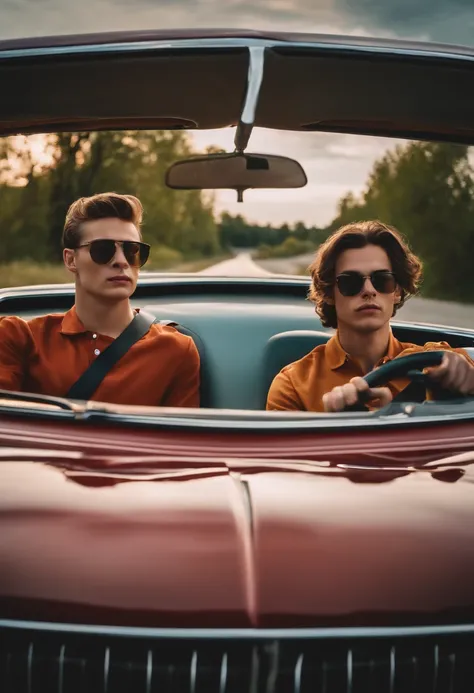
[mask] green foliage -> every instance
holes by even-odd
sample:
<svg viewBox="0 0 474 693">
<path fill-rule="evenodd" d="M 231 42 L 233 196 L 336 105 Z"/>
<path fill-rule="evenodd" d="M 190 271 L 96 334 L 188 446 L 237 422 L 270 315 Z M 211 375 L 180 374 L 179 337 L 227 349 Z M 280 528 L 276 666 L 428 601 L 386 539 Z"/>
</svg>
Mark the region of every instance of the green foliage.
<svg viewBox="0 0 474 693">
<path fill-rule="evenodd" d="M 256 258 L 260 259 L 275 258 L 281 258 L 292 257 L 315 251 L 316 247 L 311 241 L 305 240 L 300 240 L 293 235 L 292 235 L 279 245 L 275 246 L 270 246 L 263 244 L 259 246 Z"/>
<path fill-rule="evenodd" d="M 157 266 L 168 266 L 172 257 L 178 261 L 188 257 L 212 256 L 220 250 L 218 231 L 213 212 L 213 199 L 197 191 L 173 191 L 165 186 L 164 175 L 169 165 L 178 159 L 193 154 L 186 133 L 169 131 L 129 131 L 125 132 L 63 133 L 43 137 L 43 149 L 49 153 L 48 163 L 40 165 L 34 160 L 29 139 L 10 138 L 2 141 L 0 151 L 0 264 L 26 258 L 38 262 L 57 262 L 61 260 L 61 237 L 66 212 L 70 204 L 79 197 L 105 191 L 134 194 L 141 200 L 145 210 L 143 233 L 146 241 L 157 246 L 154 256 Z"/>
<path fill-rule="evenodd" d="M 175 249 L 162 245 L 153 245 L 150 252 L 150 256 L 145 269 L 150 270 L 150 271 L 164 269 L 175 266 L 183 261 L 182 253 Z"/>
<path fill-rule="evenodd" d="M 449 300 L 474 301 L 474 273 L 472 269 L 472 250 L 474 246 L 474 172 L 469 160 L 469 149 L 464 146 L 442 143 L 409 143 L 386 153 L 384 157 L 375 163 L 363 193 L 359 199 L 349 193 L 339 203 L 337 215 L 331 225 L 331 230 L 353 221 L 376 218 L 395 226 L 406 236 L 412 248 L 420 257 L 424 264 L 423 295 Z"/>
<path fill-rule="evenodd" d="M 287 223 L 277 227 L 270 225 L 260 225 L 248 223 L 242 215 L 233 216 L 223 212 L 220 223 L 220 237 L 222 248 L 259 248 L 261 252 L 265 252 L 263 247 L 274 248 L 283 244 L 288 240 L 293 242 L 295 240 L 308 243 L 312 248 L 320 243 L 327 235 L 325 231 L 315 227 L 307 227 L 301 222 L 296 223 L 292 229 Z M 278 255 L 282 257 L 288 255 Z"/>
<path fill-rule="evenodd" d="M 72 275 L 68 272 L 63 264 L 40 263 L 28 261 L 14 261 L 0 266 L 0 284 L 2 288 L 45 284 L 70 283 L 74 280 Z"/>
</svg>

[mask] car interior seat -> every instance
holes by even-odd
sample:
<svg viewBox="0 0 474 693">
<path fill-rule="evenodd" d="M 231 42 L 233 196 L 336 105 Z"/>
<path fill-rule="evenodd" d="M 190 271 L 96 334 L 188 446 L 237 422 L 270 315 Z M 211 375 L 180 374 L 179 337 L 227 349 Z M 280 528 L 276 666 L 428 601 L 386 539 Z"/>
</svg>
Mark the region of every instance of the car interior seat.
<svg viewBox="0 0 474 693">
<path fill-rule="evenodd" d="M 200 360 L 200 408 L 208 408 L 212 406 L 210 392 L 210 377 L 208 360 L 206 358 L 206 350 L 202 339 L 195 331 L 186 326 L 171 320 L 160 320 L 159 323 L 163 325 L 174 327 L 177 331 L 184 335 L 189 336 L 193 339 L 199 354 Z"/>
<path fill-rule="evenodd" d="M 262 408 L 265 408 L 268 391 L 273 380 L 283 367 L 302 358 L 310 352 L 317 346 L 325 344 L 332 335 L 332 331 L 300 330 L 292 330 L 279 333 L 272 336 L 268 341 L 263 355 L 262 370 L 262 383 L 261 398 Z"/>
</svg>

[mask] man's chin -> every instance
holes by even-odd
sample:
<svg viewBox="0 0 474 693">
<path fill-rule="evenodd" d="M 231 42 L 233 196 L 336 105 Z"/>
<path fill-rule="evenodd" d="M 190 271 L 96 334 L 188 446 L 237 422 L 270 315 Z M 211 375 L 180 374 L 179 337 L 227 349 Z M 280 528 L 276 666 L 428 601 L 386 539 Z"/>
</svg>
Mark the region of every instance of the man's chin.
<svg viewBox="0 0 474 693">
<path fill-rule="evenodd" d="M 361 316 L 361 319 L 354 322 L 352 326 L 354 330 L 359 332 L 370 333 L 378 331 L 386 325 L 388 321 L 384 319 L 381 315 L 378 314 L 373 316 Z"/>
<path fill-rule="evenodd" d="M 134 292 L 135 288 L 131 283 L 128 283 L 123 285 L 106 285 L 101 293 L 102 298 L 112 301 L 128 299 Z"/>
</svg>

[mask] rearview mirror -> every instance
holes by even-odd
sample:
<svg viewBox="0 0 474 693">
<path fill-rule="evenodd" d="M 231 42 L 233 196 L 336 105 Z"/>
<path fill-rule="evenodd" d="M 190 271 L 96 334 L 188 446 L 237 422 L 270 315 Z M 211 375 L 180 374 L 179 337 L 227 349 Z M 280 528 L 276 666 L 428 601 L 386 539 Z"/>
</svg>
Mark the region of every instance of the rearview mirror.
<svg viewBox="0 0 474 693">
<path fill-rule="evenodd" d="M 301 165 L 296 161 L 282 156 L 244 153 L 225 153 L 195 157 L 177 162 L 168 169 L 166 176 L 166 185 L 173 189 L 233 189 L 237 191 L 239 203 L 243 200 L 243 192 L 247 189 L 299 188 L 307 185 L 307 177 Z"/>
</svg>

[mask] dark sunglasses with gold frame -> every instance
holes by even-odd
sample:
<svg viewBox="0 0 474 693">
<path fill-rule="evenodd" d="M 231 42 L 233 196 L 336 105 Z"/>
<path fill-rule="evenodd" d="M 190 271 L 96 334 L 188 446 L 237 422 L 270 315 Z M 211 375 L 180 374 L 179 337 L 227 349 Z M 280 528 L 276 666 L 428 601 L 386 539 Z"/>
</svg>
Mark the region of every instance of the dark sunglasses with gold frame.
<svg viewBox="0 0 474 693">
<path fill-rule="evenodd" d="M 397 286 L 396 278 L 394 273 L 386 270 L 376 270 L 368 275 L 364 275 L 357 271 L 349 271 L 339 274 L 336 278 L 336 283 L 340 292 L 344 296 L 355 296 L 361 292 L 368 277 L 373 287 L 377 292 L 385 294 L 394 293 Z"/>
<path fill-rule="evenodd" d="M 97 264 L 104 265 L 112 261 L 116 253 L 117 247 L 120 246 L 126 259 L 130 266 L 141 268 L 148 260 L 150 251 L 150 245 L 140 241 L 118 241 L 111 239 L 96 239 L 94 240 L 80 244 L 76 248 L 88 247 L 91 259 Z"/>
</svg>

